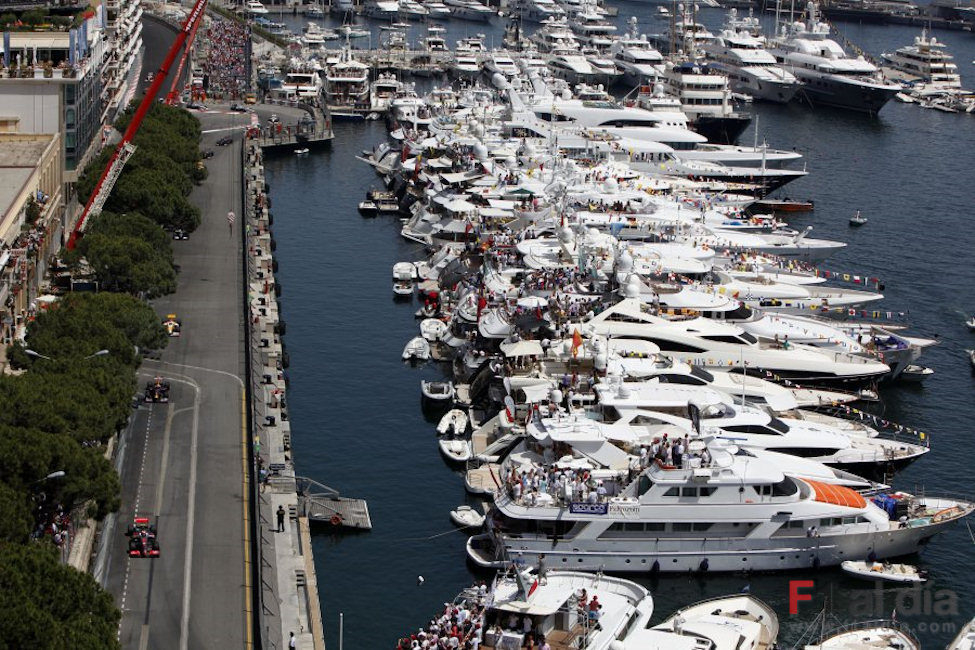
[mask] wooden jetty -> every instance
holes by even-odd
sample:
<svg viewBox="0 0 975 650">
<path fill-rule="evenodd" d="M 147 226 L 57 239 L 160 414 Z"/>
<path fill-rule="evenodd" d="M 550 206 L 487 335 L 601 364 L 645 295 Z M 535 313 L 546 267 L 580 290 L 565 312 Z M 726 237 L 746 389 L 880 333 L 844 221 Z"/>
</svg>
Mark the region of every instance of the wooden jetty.
<svg viewBox="0 0 975 650">
<path fill-rule="evenodd" d="M 369 530 L 372 526 L 367 504 L 365 500 L 340 496 L 338 491 L 308 478 L 296 477 L 296 486 L 299 499 L 298 508 L 300 515 L 307 517 L 310 521 L 324 523 L 339 528 L 351 528 Z"/>
</svg>

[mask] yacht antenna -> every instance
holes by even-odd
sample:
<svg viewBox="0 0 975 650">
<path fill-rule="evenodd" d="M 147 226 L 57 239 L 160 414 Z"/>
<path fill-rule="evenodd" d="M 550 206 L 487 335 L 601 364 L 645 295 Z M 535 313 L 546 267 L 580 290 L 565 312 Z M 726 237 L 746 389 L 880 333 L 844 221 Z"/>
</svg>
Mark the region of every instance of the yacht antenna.
<svg viewBox="0 0 975 650">
<path fill-rule="evenodd" d="M 759 124 L 759 117 L 760 117 L 757 113 L 755 116 L 755 121 L 754 144 L 754 149 L 758 147 L 757 140 L 758 142 Z"/>
</svg>

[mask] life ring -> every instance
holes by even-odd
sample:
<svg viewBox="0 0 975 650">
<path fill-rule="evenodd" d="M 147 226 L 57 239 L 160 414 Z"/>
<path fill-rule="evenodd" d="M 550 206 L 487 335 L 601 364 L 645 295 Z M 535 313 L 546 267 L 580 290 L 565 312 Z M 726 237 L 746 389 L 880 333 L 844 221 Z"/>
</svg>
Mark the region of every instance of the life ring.
<svg viewBox="0 0 975 650">
<path fill-rule="evenodd" d="M 330 523 L 334 526 L 338 526 L 342 524 L 342 517 L 338 514 L 334 514 L 330 519 Z"/>
</svg>

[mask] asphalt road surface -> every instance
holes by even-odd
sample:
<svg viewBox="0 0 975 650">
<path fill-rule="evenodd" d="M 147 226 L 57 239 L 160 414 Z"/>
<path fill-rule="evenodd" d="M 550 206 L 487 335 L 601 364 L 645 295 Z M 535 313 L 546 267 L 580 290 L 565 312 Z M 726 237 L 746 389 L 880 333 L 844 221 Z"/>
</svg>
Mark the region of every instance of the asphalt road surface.
<svg viewBox="0 0 975 650">
<path fill-rule="evenodd" d="M 106 525 L 100 540 L 93 574 L 114 596 L 123 613 L 119 636 L 123 648 L 248 648 L 251 632 L 246 539 L 247 515 L 244 488 L 247 438 L 243 416 L 243 331 L 241 297 L 241 216 L 228 226 L 227 211 L 241 215 L 240 201 L 242 128 L 251 117 L 222 111 L 199 115 L 205 132 L 202 147 L 216 152 L 207 162 L 210 177 L 194 190 L 191 200 L 203 211 L 203 224 L 185 241 L 173 241 L 176 262 L 180 267 L 177 292 L 153 303 L 161 319 L 175 313 L 182 323 L 182 337 L 172 339 L 160 359 L 144 361 L 140 386 L 157 374 L 172 384 L 170 404 L 140 405 L 121 439 L 118 463 L 122 484 L 122 509 Z M 161 556 L 155 559 L 128 559 L 125 529 L 133 516 L 146 516 L 156 520 Z M 232 133 L 233 145 L 216 147 L 216 139 Z"/>
</svg>

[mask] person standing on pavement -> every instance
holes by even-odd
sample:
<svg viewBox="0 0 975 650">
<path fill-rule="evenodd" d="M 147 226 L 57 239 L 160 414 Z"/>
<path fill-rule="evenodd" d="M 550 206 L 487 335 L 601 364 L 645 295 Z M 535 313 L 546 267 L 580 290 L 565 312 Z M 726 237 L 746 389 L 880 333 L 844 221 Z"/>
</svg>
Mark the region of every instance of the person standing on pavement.
<svg viewBox="0 0 975 650">
<path fill-rule="evenodd" d="M 293 632 L 290 632 L 289 643 L 289 649 L 293 649 L 297 648 L 297 644 L 296 639 Z"/>
<path fill-rule="evenodd" d="M 284 528 L 285 512 L 283 505 L 279 505 L 277 512 L 277 523 L 278 525 L 277 532 L 284 532 Z"/>
</svg>

